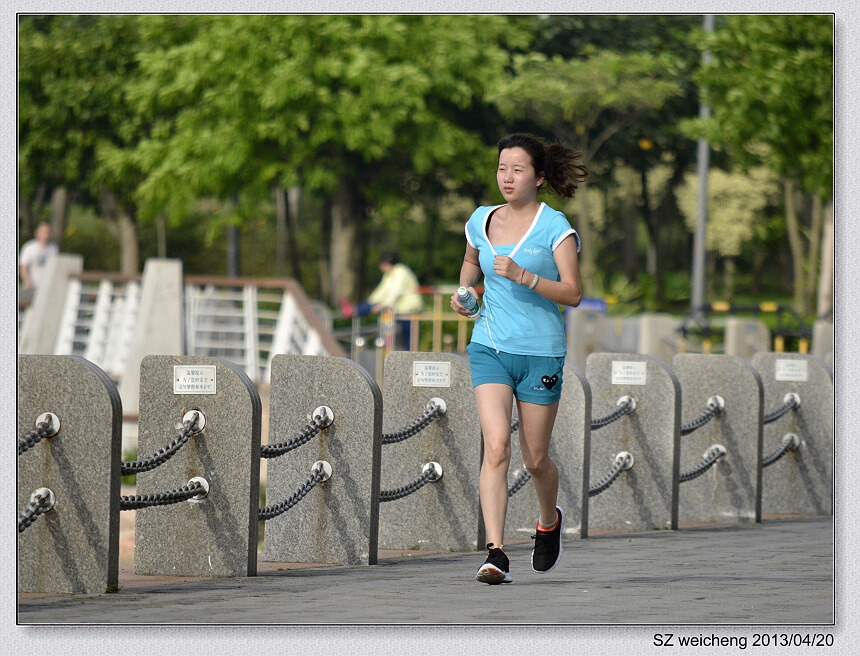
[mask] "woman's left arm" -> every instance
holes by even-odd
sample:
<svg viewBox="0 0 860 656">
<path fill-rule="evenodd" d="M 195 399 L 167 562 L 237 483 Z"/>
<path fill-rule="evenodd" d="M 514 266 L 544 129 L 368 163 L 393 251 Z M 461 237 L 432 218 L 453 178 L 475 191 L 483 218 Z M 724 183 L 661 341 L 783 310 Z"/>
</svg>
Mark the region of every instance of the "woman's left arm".
<svg viewBox="0 0 860 656">
<path fill-rule="evenodd" d="M 575 237 L 571 235 L 561 242 L 554 251 L 553 255 L 559 274 L 560 280 L 558 281 L 536 276 L 535 272 L 527 271 L 523 272 L 523 268 L 516 264 L 510 257 L 497 255 L 494 262 L 494 269 L 497 274 L 515 282 L 519 282 L 548 299 L 561 304 L 574 307 L 578 306 L 582 299 L 582 292 Z"/>
</svg>

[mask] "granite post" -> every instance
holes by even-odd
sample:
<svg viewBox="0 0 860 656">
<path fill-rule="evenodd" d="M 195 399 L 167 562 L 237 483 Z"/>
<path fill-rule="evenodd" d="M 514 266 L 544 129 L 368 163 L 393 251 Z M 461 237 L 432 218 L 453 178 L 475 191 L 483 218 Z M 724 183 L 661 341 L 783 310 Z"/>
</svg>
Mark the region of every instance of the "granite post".
<svg viewBox="0 0 860 656">
<path fill-rule="evenodd" d="M 210 490 L 204 498 L 137 510 L 136 521 L 134 569 L 136 574 L 209 577 L 252 576 L 256 574 L 260 455 L 261 403 L 257 390 L 244 372 L 230 361 L 212 357 L 151 355 L 143 358 L 140 370 L 139 460 L 156 452 L 178 437 L 183 420 L 193 411 L 201 413 L 205 421 L 202 432 L 196 433 L 168 460 L 153 470 L 137 474 L 137 495 L 161 493 L 185 486 L 194 478 L 206 479 Z"/>
<path fill-rule="evenodd" d="M 442 478 L 425 485 L 408 496 L 381 504 L 379 520 L 379 543 L 381 548 L 445 550 L 472 550 L 484 547 L 484 531 L 480 512 L 478 482 L 481 462 L 482 438 L 469 367 L 462 357 L 447 353 L 405 352 L 394 351 L 384 361 L 383 388 L 384 409 L 382 433 L 393 433 L 421 415 L 432 398 L 441 398 L 446 404 L 446 414 L 404 441 L 382 445 L 381 489 L 390 491 L 404 486 L 421 476 L 423 465 L 437 461 L 442 467 Z"/>
<path fill-rule="evenodd" d="M 17 504 L 19 512 L 27 508 L 34 490 L 45 487 L 53 493 L 55 501 L 53 508 L 40 516 L 18 536 L 18 592 L 102 594 L 117 586 L 119 554 L 120 453 L 122 408 L 119 395 L 112 381 L 100 368 L 77 356 L 51 356 L 23 355 L 18 357 L 18 435 L 22 437 L 30 433 L 43 413 L 52 413 L 59 421 L 59 430 L 51 438 L 47 436 L 17 457 Z"/>
<path fill-rule="evenodd" d="M 565 365 L 562 393 L 549 447 L 549 453 L 559 472 L 558 504 L 565 512 L 563 539 L 583 538 L 588 522 L 583 520 L 583 513 L 587 512 L 587 469 L 583 464 L 588 462 L 591 433 L 591 390 L 583 372 L 574 366 Z M 534 534 L 540 509 L 537 495 L 531 482 L 527 482 L 509 498 L 506 522 L 506 537 L 527 538 Z M 509 471 L 509 490 L 525 470 L 520 447 L 520 428 L 512 432 L 511 457 L 511 467 Z"/>
<path fill-rule="evenodd" d="M 332 411 L 332 422 L 307 442 L 279 456 L 268 458 L 266 496 L 267 508 L 287 500 L 309 477 L 316 462 L 327 462 L 331 467 L 331 478 L 317 483 L 302 500 L 285 512 L 266 521 L 264 532 L 264 560 L 277 562 L 337 563 L 351 565 L 376 564 L 379 504 L 380 439 L 382 424 L 382 396 L 378 386 L 365 370 L 350 360 L 341 357 L 279 354 L 272 359 L 268 446 L 289 443 L 310 423 L 317 408 L 326 407 Z"/>
<path fill-rule="evenodd" d="M 761 475 L 763 387 L 759 375 L 749 363 L 734 355 L 678 354 L 672 361 L 673 370 L 680 381 L 682 393 L 682 425 L 701 417 L 712 397 L 719 396 L 724 402 L 724 408 L 704 425 L 681 437 L 680 472 L 692 471 L 704 458 L 704 454 L 715 444 L 725 448 L 725 455 L 700 476 L 680 483 L 679 522 L 738 523 L 761 521 Z"/>
<path fill-rule="evenodd" d="M 590 451 L 590 486 L 594 486 L 612 467 L 617 455 L 622 452 L 631 454 L 634 460 L 632 468 L 621 472 L 619 477 L 609 488 L 590 498 L 587 516 L 589 529 L 602 529 L 620 531 L 638 531 L 669 528 L 678 529 L 678 476 L 679 472 L 681 391 L 678 380 L 667 364 L 650 355 L 595 353 L 588 357 L 586 376 L 592 391 L 592 422 L 608 415 L 618 409 L 618 401 L 625 396 L 633 398 L 636 404 L 634 412 L 598 429 L 592 428 Z"/>
<path fill-rule="evenodd" d="M 724 353 L 738 356 L 750 362 L 755 354 L 761 352 L 770 351 L 771 337 L 770 331 L 763 321 L 733 317 L 727 317 L 726 322 L 724 344 Z"/>
<path fill-rule="evenodd" d="M 762 379 L 764 390 L 764 414 L 772 412 L 783 405 L 787 394 L 794 393 L 800 397 L 800 406 L 763 427 L 763 455 L 767 456 L 780 448 L 782 439 L 788 434 L 795 434 L 800 440 L 800 448 L 790 451 L 763 470 L 762 511 L 764 515 L 791 515 L 824 516 L 833 514 L 833 426 L 834 408 L 833 381 L 828 367 L 815 356 L 792 353 L 759 353 L 751 361 Z"/>
</svg>

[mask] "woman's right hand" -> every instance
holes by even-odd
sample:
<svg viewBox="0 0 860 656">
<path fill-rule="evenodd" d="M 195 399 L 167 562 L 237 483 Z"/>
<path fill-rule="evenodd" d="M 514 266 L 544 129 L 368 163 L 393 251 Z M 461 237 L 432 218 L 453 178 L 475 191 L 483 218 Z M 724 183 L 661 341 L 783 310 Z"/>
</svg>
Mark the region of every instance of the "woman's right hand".
<svg viewBox="0 0 860 656">
<path fill-rule="evenodd" d="M 457 293 L 452 294 L 450 305 L 452 309 L 459 314 L 466 317 L 470 316 L 471 312 L 465 309 L 459 302 Z M 472 295 L 477 299 L 480 298 L 478 293 L 473 286 L 466 287 Z"/>
</svg>

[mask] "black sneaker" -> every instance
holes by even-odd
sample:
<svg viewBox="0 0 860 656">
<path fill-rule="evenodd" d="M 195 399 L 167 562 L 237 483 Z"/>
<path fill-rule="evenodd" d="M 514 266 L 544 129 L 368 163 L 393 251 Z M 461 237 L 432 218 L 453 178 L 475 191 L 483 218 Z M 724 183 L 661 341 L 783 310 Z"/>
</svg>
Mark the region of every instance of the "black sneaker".
<svg viewBox="0 0 860 656">
<path fill-rule="evenodd" d="M 503 550 L 498 548 L 493 548 L 493 543 L 487 544 L 488 554 L 486 561 L 480 568 L 476 575 L 476 581 L 491 584 L 511 583 L 512 579 L 509 570 L 509 560 Z"/>
<path fill-rule="evenodd" d="M 535 540 L 535 544 L 532 554 L 532 567 L 534 571 L 542 573 L 550 571 L 557 565 L 561 558 L 562 550 L 562 545 L 563 513 L 561 508 L 557 506 L 558 520 L 557 527 L 552 531 L 548 532 L 542 531 L 539 527 L 531 538 Z"/>
</svg>

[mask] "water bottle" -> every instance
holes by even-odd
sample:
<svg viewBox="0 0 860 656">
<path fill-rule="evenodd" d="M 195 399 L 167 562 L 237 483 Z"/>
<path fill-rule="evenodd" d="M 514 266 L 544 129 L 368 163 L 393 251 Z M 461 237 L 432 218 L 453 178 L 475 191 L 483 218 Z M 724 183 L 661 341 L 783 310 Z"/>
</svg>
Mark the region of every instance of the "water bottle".
<svg viewBox="0 0 860 656">
<path fill-rule="evenodd" d="M 480 313 L 481 309 L 477 300 L 466 287 L 458 287 L 458 301 L 466 310 L 470 312 L 469 318 L 476 318 Z"/>
</svg>

